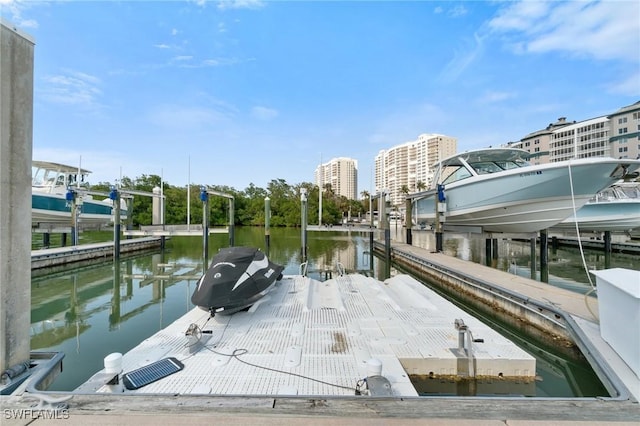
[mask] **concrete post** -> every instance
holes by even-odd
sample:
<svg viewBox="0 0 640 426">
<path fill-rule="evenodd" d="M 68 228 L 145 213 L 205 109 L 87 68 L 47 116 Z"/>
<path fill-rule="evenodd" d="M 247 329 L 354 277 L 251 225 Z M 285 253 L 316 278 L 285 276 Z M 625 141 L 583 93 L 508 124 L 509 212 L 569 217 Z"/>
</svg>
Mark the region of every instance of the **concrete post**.
<svg viewBox="0 0 640 426">
<path fill-rule="evenodd" d="M 159 187 L 153 187 L 152 191 L 154 195 L 152 198 L 152 225 L 162 224 L 163 226 L 162 219 L 162 208 L 161 191 Z"/>
<path fill-rule="evenodd" d="M 30 37 L 16 30 L 9 24 L 2 22 L 0 26 L 0 235 L 0 319 L 0 373 L 11 367 L 30 362 L 31 286 L 31 172 L 33 125 L 33 90 L 34 42 Z"/>
</svg>

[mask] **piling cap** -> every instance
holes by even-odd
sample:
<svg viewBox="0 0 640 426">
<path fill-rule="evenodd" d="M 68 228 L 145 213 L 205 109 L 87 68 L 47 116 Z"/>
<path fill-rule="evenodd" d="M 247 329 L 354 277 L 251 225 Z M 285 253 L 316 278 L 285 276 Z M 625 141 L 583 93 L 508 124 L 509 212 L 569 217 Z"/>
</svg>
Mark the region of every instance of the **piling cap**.
<svg viewBox="0 0 640 426">
<path fill-rule="evenodd" d="M 376 358 L 372 358 L 367 361 L 367 377 L 376 376 L 381 376 L 382 368 L 382 362 Z"/>
<path fill-rule="evenodd" d="M 116 374 L 122 372 L 122 359 L 123 355 L 117 352 L 116 353 L 112 353 L 108 355 L 108 356 L 104 358 L 104 366 L 106 373 L 111 373 Z"/>
</svg>

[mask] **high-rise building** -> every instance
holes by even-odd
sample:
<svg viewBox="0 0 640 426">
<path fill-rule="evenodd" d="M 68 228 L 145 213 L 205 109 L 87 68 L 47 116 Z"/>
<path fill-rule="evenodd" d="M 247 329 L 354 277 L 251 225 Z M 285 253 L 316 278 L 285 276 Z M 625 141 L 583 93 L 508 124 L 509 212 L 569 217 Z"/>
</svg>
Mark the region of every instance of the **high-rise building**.
<svg viewBox="0 0 640 426">
<path fill-rule="evenodd" d="M 390 204 L 397 206 L 404 206 L 406 193 L 421 191 L 430 187 L 433 179 L 432 165 L 444 158 L 455 154 L 457 150 L 457 139 L 439 134 L 422 134 L 414 141 L 409 141 L 386 150 L 381 150 L 375 159 L 375 182 L 376 192 L 384 191 L 388 193 Z"/>
<path fill-rule="evenodd" d="M 358 199 L 357 186 L 357 160 L 340 156 L 318 166 L 315 171 L 315 182 L 321 189 L 326 190 L 328 183 L 332 192 L 338 195 L 344 196 L 349 199 L 354 200 Z"/>
</svg>

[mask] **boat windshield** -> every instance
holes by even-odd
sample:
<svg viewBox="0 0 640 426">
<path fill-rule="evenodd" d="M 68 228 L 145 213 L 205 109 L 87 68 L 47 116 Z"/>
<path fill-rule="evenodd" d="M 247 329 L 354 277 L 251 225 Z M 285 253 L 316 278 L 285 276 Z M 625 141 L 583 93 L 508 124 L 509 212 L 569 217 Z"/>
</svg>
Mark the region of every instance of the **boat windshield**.
<svg viewBox="0 0 640 426">
<path fill-rule="evenodd" d="M 442 183 L 446 185 L 472 176 L 471 172 L 461 165 L 456 167 L 452 166 L 446 166 L 442 171 L 442 175 L 443 179 Z"/>
<path fill-rule="evenodd" d="M 522 167 L 528 165 L 528 163 L 524 161 L 486 161 L 480 162 L 470 163 L 470 166 L 475 170 L 477 174 L 484 174 L 493 173 L 516 168 Z"/>
</svg>

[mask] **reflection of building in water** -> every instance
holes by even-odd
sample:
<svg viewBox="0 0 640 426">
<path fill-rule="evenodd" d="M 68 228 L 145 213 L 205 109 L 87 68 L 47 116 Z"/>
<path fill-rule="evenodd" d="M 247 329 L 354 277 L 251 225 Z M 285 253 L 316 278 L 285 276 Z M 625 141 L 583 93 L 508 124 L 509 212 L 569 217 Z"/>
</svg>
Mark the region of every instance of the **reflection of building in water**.
<svg viewBox="0 0 640 426">
<path fill-rule="evenodd" d="M 331 245 L 326 247 L 316 258 L 318 263 L 317 268 L 321 270 L 329 269 L 336 270 L 336 264 L 340 263 L 348 272 L 366 269 L 370 269 L 368 237 L 363 237 L 357 238 L 350 234 L 345 234 L 344 239 L 332 238 Z"/>
</svg>

